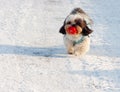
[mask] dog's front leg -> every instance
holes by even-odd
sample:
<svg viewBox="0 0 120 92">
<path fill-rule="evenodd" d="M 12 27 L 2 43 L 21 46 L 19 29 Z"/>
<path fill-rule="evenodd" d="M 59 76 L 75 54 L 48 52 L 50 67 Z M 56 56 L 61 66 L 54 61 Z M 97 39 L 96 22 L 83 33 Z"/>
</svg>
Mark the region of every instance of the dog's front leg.
<svg viewBox="0 0 120 92">
<path fill-rule="evenodd" d="M 64 43 L 67 50 L 67 53 L 70 54 L 74 54 L 74 51 L 73 42 L 65 37 L 64 38 Z"/>
</svg>

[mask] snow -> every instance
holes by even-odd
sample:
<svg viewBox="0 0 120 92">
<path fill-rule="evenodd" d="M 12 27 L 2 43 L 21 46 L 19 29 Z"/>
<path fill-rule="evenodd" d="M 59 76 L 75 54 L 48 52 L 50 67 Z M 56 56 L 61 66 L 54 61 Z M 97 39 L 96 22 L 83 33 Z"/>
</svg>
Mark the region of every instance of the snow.
<svg viewBox="0 0 120 92">
<path fill-rule="evenodd" d="M 110 0 L 0 0 L 0 92 L 120 92 L 120 50 L 119 52 L 120 46 L 120 38 L 119 34 L 120 26 L 120 18 L 119 20 L 120 13 L 120 9 L 119 7 L 120 1 Z M 93 34 L 90 35 L 91 41 L 91 48 L 89 52 L 85 56 L 81 58 L 73 56 L 66 54 L 65 48 L 63 44 L 63 35 L 58 32 L 60 27 L 61 27 L 65 18 L 71 11 L 74 7 L 80 7 L 86 11 L 92 18 L 94 22 L 93 28 L 94 30 Z"/>
</svg>

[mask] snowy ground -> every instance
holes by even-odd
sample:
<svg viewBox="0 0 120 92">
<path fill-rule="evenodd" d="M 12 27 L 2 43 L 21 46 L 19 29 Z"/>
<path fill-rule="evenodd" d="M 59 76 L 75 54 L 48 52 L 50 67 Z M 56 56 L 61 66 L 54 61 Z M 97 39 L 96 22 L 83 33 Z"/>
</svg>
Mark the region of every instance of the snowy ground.
<svg viewBox="0 0 120 92">
<path fill-rule="evenodd" d="M 120 92 L 120 37 L 119 33 L 120 29 L 120 1 L 118 0 L 58 0 L 0 0 L 0 92 Z M 75 57 L 67 55 L 63 44 L 62 35 L 58 33 L 59 29 L 63 23 L 64 19 L 70 12 L 74 7 L 80 7 L 86 11 L 92 18 L 94 22 L 94 27 L 93 25 L 94 32 L 91 36 L 91 47 L 90 51 L 87 55 L 82 58 Z"/>
</svg>

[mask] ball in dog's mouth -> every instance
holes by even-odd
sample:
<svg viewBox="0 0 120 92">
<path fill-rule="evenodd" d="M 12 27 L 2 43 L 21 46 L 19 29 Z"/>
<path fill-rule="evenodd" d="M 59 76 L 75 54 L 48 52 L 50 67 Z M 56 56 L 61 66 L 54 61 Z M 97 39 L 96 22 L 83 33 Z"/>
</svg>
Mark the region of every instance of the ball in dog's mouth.
<svg viewBox="0 0 120 92">
<path fill-rule="evenodd" d="M 73 35 L 78 33 L 77 29 L 75 28 L 77 27 L 70 26 L 67 31 L 69 35 L 70 34 Z"/>
</svg>

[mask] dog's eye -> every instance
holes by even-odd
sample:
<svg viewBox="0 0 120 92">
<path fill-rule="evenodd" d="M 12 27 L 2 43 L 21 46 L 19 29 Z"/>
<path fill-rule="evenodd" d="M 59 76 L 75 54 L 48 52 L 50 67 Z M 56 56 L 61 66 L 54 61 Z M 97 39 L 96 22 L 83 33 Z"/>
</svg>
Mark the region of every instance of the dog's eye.
<svg viewBox="0 0 120 92">
<path fill-rule="evenodd" d="M 67 21 L 67 24 L 71 24 L 70 20 L 68 23 Z"/>
</svg>

